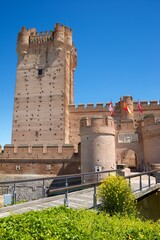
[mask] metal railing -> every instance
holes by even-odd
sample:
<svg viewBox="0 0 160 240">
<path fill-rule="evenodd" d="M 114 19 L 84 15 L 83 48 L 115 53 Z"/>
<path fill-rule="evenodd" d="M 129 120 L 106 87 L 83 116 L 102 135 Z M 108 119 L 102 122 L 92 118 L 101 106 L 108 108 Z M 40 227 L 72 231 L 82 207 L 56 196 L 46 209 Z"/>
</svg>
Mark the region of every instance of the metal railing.
<svg viewBox="0 0 160 240">
<path fill-rule="evenodd" d="M 40 178 L 30 179 L 11 181 L 6 181 L 0 182 L 0 188 L 3 186 L 7 185 L 6 190 L 8 194 L 9 192 L 9 188 L 12 184 L 12 190 L 11 188 L 10 192 L 12 195 L 13 200 L 13 204 L 15 204 L 17 200 L 17 188 L 22 186 L 20 185 L 25 184 L 27 184 L 32 183 L 32 187 L 36 181 L 39 182 L 39 189 L 41 193 L 39 198 L 44 198 L 47 196 L 51 195 L 64 194 L 64 203 L 67 207 L 68 205 L 68 193 L 72 191 L 76 191 L 81 189 L 92 188 L 94 189 L 93 198 L 93 206 L 95 207 L 97 204 L 97 186 L 100 185 L 104 178 L 110 175 L 120 174 L 120 176 L 122 172 L 119 170 L 108 170 L 106 171 L 94 172 L 82 173 L 80 174 L 64 175 L 53 177 Z M 152 175 L 154 174 L 155 184 L 157 183 L 156 172 L 157 172 L 155 169 L 154 171 L 144 172 L 136 174 L 133 174 L 129 176 L 125 177 L 129 182 L 130 186 L 132 186 L 132 179 L 137 178 L 139 178 L 139 188 L 133 191 L 142 191 L 142 189 L 146 187 L 150 187 L 153 183 L 154 184 L 151 180 Z M 148 183 L 144 186 L 143 182 L 143 178 L 144 174 L 148 176 Z"/>
<path fill-rule="evenodd" d="M 131 190 L 134 192 L 138 191 L 142 191 L 143 189 L 148 187 L 148 188 L 158 183 L 158 179 L 156 174 L 157 172 L 157 170 L 151 170 L 153 171 L 144 172 L 130 175 L 125 177 L 127 179 L 128 179 L 130 187 L 131 186 L 133 185 L 131 181 L 132 179 L 139 178 L 139 186 L 136 187 L 138 188 Z M 143 176 L 147 176 L 147 179 L 143 180 Z M 145 184 L 142 183 L 145 181 Z"/>
<path fill-rule="evenodd" d="M 117 170 L 108 170 L 106 171 L 96 172 L 92 172 L 77 174 L 67 175 L 63 175 L 54 177 L 38 178 L 26 179 L 10 181 L 4 181 L 0 182 L 0 186 L 1 190 L 2 188 L 5 190 L 1 191 L 0 190 L 1 194 L 12 194 L 13 203 L 14 205 L 17 201 L 17 189 L 22 188 L 22 191 L 27 185 L 30 187 L 37 188 L 41 193 L 39 194 L 40 198 L 44 198 L 49 195 L 51 195 L 48 193 L 54 194 L 69 190 L 72 191 L 72 190 L 76 191 L 76 189 L 81 188 L 89 187 L 91 183 L 97 184 L 104 179 L 104 177 L 113 173 L 117 173 Z M 18 201 L 25 200 L 23 196 L 23 198 L 18 197 Z M 36 182 L 38 183 L 38 188 L 36 183 Z M 29 199 L 33 200 L 32 198 Z"/>
</svg>

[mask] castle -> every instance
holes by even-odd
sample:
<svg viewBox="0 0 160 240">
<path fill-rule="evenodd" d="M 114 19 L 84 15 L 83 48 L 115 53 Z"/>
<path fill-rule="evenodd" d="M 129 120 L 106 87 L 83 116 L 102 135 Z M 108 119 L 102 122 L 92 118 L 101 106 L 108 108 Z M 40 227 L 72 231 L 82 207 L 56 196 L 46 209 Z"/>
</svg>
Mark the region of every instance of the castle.
<svg viewBox="0 0 160 240">
<path fill-rule="evenodd" d="M 3 174 L 68 174 L 82 172 L 97 171 L 116 168 L 116 164 L 127 164 L 128 167 L 140 171 L 155 168 L 160 162 L 160 104 L 156 101 L 142 101 L 139 103 L 133 100 L 131 96 L 123 96 L 113 107 L 111 103 L 87 104 L 88 105 L 80 104 L 76 107 L 74 103 L 74 73 L 77 62 L 77 52 L 72 40 L 72 30 L 63 25 L 56 24 L 53 31 L 38 34 L 35 28 L 31 29 L 22 28 L 18 35 L 17 46 L 18 61 L 17 68 L 12 135 L 12 144 L 5 144 L 4 150 L 0 149 L 0 173 Z"/>
</svg>

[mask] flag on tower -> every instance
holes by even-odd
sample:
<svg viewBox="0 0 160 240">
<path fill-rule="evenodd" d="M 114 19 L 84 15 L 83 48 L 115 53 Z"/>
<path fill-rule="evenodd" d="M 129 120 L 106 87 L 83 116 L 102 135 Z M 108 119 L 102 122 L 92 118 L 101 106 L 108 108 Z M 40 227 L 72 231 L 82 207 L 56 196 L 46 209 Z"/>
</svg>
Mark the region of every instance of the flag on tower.
<svg viewBox="0 0 160 240">
<path fill-rule="evenodd" d="M 124 102 L 123 107 L 123 109 L 129 113 L 131 113 L 131 111 L 127 105 L 126 102 Z"/>
<path fill-rule="evenodd" d="M 138 102 L 138 108 L 141 113 L 143 112 L 140 102 L 139 100 Z"/>
<path fill-rule="evenodd" d="M 112 117 L 114 114 L 114 108 L 112 102 L 112 100 L 109 105 L 109 111 Z"/>
</svg>

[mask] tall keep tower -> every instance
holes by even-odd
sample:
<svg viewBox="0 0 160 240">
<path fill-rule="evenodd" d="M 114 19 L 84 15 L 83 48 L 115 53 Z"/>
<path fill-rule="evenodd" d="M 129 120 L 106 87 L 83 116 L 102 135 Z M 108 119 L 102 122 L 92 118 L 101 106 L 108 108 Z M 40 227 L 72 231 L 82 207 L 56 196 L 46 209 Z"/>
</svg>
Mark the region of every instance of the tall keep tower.
<svg viewBox="0 0 160 240">
<path fill-rule="evenodd" d="M 57 144 L 61 145 L 69 142 L 69 118 L 68 105 L 73 103 L 74 99 L 74 71 L 76 67 L 76 58 L 77 60 L 76 50 L 72 41 L 72 32 L 69 28 L 59 24 L 56 24 L 53 31 L 38 34 L 35 28 L 31 29 L 22 28 L 18 35 L 17 48 L 18 59 L 15 94 L 14 105 L 14 112 L 12 134 L 12 143 L 16 145 L 23 144 L 33 145 L 34 144 Z"/>
</svg>

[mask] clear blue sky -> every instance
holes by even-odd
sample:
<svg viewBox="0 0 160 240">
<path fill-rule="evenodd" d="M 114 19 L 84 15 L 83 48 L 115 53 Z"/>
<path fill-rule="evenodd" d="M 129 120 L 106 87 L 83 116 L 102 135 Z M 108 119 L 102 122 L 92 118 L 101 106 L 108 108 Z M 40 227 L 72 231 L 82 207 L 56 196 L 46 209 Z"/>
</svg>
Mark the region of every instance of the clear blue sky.
<svg viewBox="0 0 160 240">
<path fill-rule="evenodd" d="M 13 111 L 14 90 L 15 86 L 17 57 L 16 52 L 16 43 L 17 35 L 23 25 L 30 29 L 34 27 L 39 31 L 52 30 L 55 23 L 59 22 L 72 28 L 73 32 L 73 39 L 78 52 L 78 65 L 75 74 L 75 104 L 84 103 L 104 103 L 108 102 L 112 99 L 113 103 L 119 101 L 120 97 L 126 95 L 132 95 L 135 100 L 160 100 L 160 0 L 60 0 L 29 0 L 25 1 L 19 0 L 6 0 L 1 2 L 0 7 L 0 29 L 1 33 L 0 44 L 0 72 L 0 144 L 2 145 L 11 143 L 11 135 Z"/>
</svg>

